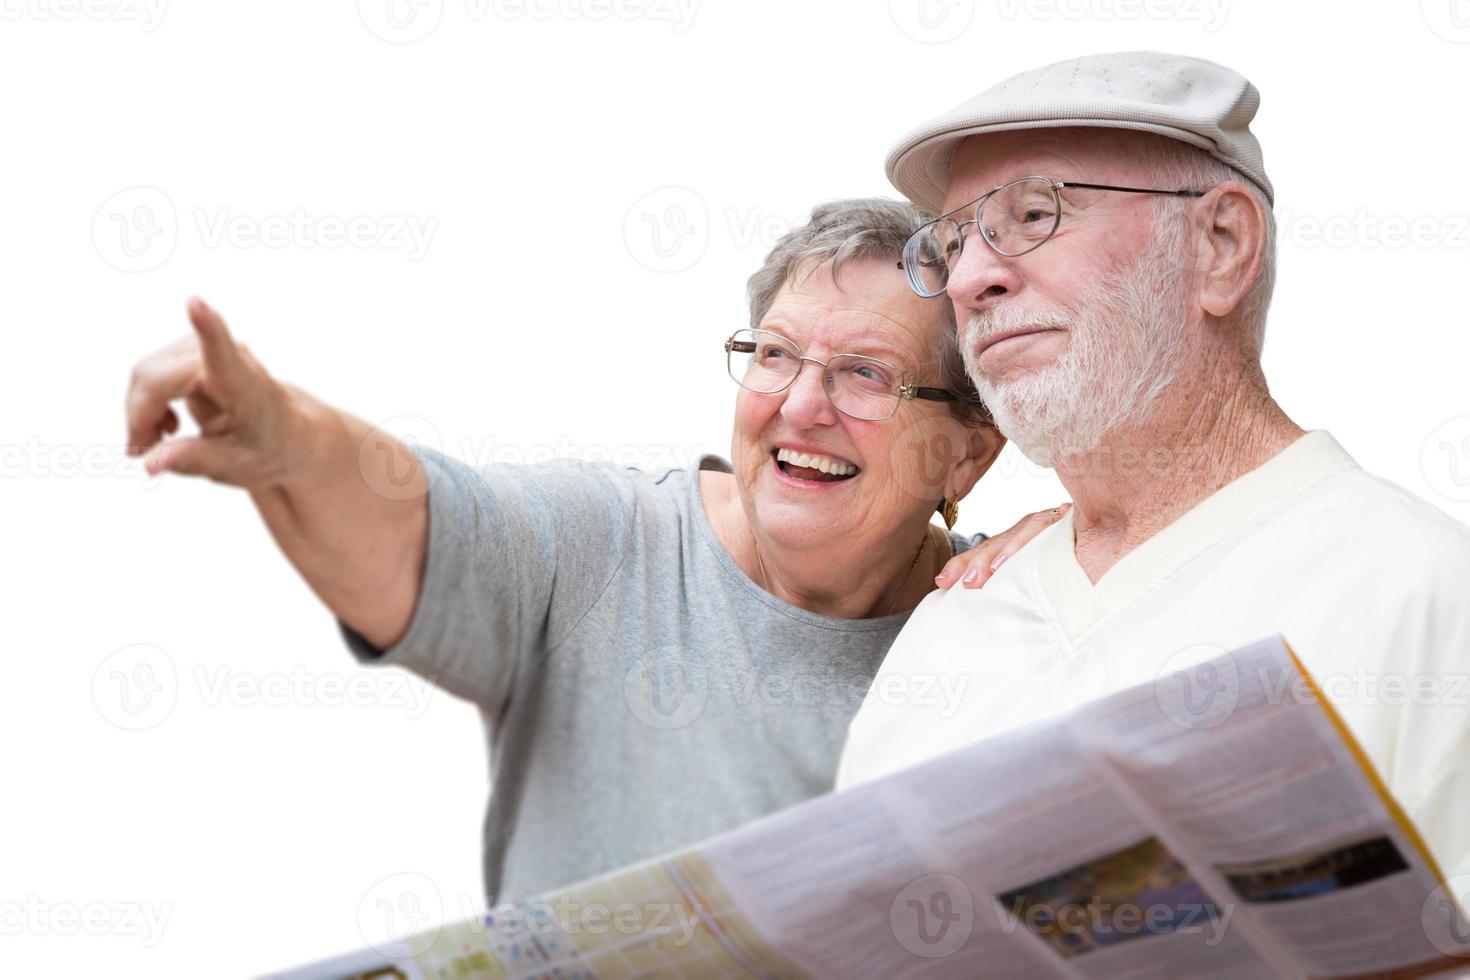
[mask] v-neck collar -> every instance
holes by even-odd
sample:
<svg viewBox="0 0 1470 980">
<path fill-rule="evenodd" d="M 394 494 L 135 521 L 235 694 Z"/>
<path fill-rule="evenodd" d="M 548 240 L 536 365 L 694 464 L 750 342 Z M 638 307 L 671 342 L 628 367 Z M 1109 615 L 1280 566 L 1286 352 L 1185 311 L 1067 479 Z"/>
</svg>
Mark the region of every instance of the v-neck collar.
<svg viewBox="0 0 1470 980">
<path fill-rule="evenodd" d="M 1127 608 L 1172 576 L 1181 567 L 1222 540 L 1307 493 L 1325 479 L 1358 465 L 1327 430 L 1311 430 L 1266 462 L 1211 494 L 1156 534 L 1120 558 L 1094 585 L 1075 559 L 1073 514 L 1070 509 L 1041 544 L 1037 569 L 1043 591 L 1070 643 L 1077 646 L 1110 615 Z"/>
</svg>

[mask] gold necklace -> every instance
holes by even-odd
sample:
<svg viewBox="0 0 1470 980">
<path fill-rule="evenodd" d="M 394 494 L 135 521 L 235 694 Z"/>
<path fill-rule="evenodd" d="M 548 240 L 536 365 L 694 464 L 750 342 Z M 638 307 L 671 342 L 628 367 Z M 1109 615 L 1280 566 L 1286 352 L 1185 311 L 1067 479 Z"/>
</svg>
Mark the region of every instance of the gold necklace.
<svg viewBox="0 0 1470 980">
<path fill-rule="evenodd" d="M 931 537 L 930 531 L 926 529 L 925 534 L 916 553 L 901 582 L 897 593 L 885 616 L 892 615 L 902 595 L 913 569 L 917 565 L 920 558 Z M 762 584 L 765 591 L 772 594 L 767 574 L 759 548 L 757 540 L 752 531 L 752 539 L 759 567 L 762 577 Z"/>
</svg>

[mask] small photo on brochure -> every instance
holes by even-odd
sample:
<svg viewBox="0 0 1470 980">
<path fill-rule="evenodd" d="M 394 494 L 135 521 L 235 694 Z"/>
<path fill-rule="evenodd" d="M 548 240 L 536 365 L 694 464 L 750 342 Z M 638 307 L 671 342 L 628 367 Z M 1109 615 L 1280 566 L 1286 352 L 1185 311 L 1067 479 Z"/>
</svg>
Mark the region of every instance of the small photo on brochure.
<svg viewBox="0 0 1470 980">
<path fill-rule="evenodd" d="M 1282 902 L 1309 898 L 1378 880 L 1409 869 L 1409 865 L 1393 842 L 1386 836 L 1376 834 L 1370 837 L 1359 837 L 1307 852 L 1263 861 L 1215 866 L 1240 897 L 1248 903 Z"/>
<path fill-rule="evenodd" d="M 1201 930 L 1223 914 L 1185 867 L 1156 837 L 1148 837 L 1126 848 L 1093 859 L 1056 874 L 995 896 L 1005 909 L 1064 958 L 1068 959 L 1144 936 Z"/>
</svg>

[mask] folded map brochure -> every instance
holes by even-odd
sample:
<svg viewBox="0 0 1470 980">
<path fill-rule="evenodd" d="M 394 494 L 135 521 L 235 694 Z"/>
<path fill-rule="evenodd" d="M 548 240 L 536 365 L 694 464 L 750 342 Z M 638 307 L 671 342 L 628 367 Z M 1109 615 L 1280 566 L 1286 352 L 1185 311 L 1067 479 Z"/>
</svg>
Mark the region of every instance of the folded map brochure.
<svg viewBox="0 0 1470 980">
<path fill-rule="evenodd" d="M 1259 977 L 1412 977 L 1470 969 L 1470 922 L 1427 849 L 1330 704 L 1279 636 L 1211 659 L 874 781 L 804 802 L 690 848 L 461 921 L 446 923 L 345 957 L 274 975 L 275 980 L 684 977 L 688 978 Z"/>
</svg>

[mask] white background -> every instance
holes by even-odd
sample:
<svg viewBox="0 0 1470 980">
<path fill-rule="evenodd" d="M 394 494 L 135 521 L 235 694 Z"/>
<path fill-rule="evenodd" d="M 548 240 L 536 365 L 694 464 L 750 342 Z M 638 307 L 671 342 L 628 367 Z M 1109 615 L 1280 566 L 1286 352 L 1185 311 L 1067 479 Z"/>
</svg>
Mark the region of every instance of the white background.
<svg viewBox="0 0 1470 980">
<path fill-rule="evenodd" d="M 181 477 L 150 481 L 123 454 L 122 397 L 132 363 L 186 333 L 184 298 L 203 294 L 273 373 L 377 423 L 475 462 L 577 452 L 675 466 L 702 450 L 726 452 L 734 387 L 724 374 L 719 341 L 745 322 L 744 283 L 774 239 L 824 198 L 891 193 L 880 168 L 887 145 L 914 124 L 1016 71 L 1089 52 L 1151 47 L 1197 54 L 1240 68 L 1264 93 L 1257 123 L 1283 226 L 1279 281 L 1267 340 L 1267 372 L 1280 403 L 1305 428 L 1328 427 L 1367 468 L 1470 520 L 1470 403 L 1465 390 L 1470 203 L 1464 97 L 1470 78 L 1470 2 L 1290 3 L 1238 0 L 873 0 L 841 4 L 700 0 L 418 0 L 394 26 L 386 0 L 335 3 L 0 0 L 0 126 L 4 136 L 0 391 L 6 679 L 0 686 L 6 789 L 0 813 L 0 957 L 12 975 L 192 977 L 253 974 L 365 945 L 420 917 L 468 915 L 478 898 L 486 759 L 474 710 L 393 675 L 356 670 L 327 613 L 278 552 L 243 492 Z M 1009 450 L 962 508 L 962 530 L 995 529 L 1064 498 L 1057 482 Z M 354 218 L 360 239 L 333 247 L 320 236 Z"/>
</svg>

